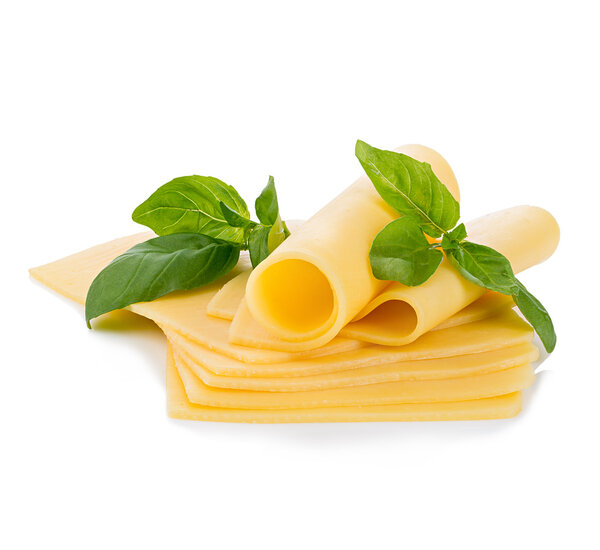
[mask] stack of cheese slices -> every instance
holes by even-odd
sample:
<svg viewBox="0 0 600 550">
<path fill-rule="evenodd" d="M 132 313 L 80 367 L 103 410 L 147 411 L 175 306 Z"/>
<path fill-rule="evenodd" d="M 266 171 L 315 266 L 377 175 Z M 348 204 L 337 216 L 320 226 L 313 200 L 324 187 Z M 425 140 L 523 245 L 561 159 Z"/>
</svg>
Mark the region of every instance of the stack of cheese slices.
<svg viewBox="0 0 600 550">
<path fill-rule="evenodd" d="M 511 297 L 488 292 L 463 278 L 445 259 L 434 275 L 420 287 L 409 287 L 373 278 L 367 253 L 377 232 L 399 215 L 389 208 L 366 177 L 358 180 L 308 221 L 291 225 L 291 236 L 253 271 L 245 254 L 232 272 L 216 283 L 190 291 L 172 293 L 154 301 L 135 304 L 126 308 L 153 320 L 167 336 L 167 398 L 169 415 L 175 418 L 235 422 L 311 422 L 505 419 L 521 411 L 522 393 L 535 379 L 532 364 L 538 356 L 531 327 L 514 311 Z M 510 260 L 515 273 L 548 259 L 558 245 L 559 229 L 553 217 L 541 208 L 521 206 L 490 214 L 467 224 L 469 240 L 495 248 Z M 31 270 L 32 276 L 68 298 L 83 304 L 91 281 L 113 259 L 153 234 L 143 233 L 113 241 Z M 420 161 L 427 161 L 457 199 L 458 187 L 450 167 L 440 155 L 423 146 L 409 146 L 399 149 Z"/>
</svg>

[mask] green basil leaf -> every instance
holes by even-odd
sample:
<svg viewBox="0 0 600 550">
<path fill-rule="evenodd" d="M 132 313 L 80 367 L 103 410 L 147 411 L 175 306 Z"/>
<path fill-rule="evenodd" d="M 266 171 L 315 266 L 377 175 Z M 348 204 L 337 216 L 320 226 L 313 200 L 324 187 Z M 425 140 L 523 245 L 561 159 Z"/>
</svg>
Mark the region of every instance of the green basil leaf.
<svg viewBox="0 0 600 550">
<path fill-rule="evenodd" d="M 389 223 L 375 238 L 370 250 L 369 257 L 373 274 L 377 279 L 395 281 L 410 286 L 416 286 L 425 282 L 437 269 L 443 258 L 442 252 L 432 247 L 417 224 L 411 218 L 403 217 Z"/>
<path fill-rule="evenodd" d="M 457 248 L 445 250 L 451 262 L 465 278 L 487 289 L 511 296 L 516 290 L 516 280 L 511 265 L 507 258 L 490 247 L 470 242 L 458 243 Z"/>
<path fill-rule="evenodd" d="M 160 187 L 145 201 L 134 210 L 132 217 L 136 222 L 149 227 L 160 236 L 176 233 L 197 233 L 235 243 L 245 242 L 245 230 L 240 227 L 232 227 L 225 218 L 220 207 L 220 201 L 242 217 L 249 218 L 250 215 L 246 204 L 234 188 L 215 178 L 195 175 L 177 178 Z"/>
<path fill-rule="evenodd" d="M 287 237 L 285 228 L 281 219 L 279 214 L 269 232 L 268 239 L 268 245 L 269 253 L 273 252 Z"/>
<path fill-rule="evenodd" d="M 254 227 L 258 224 L 250 219 L 242 216 L 237 212 L 229 207 L 223 202 L 221 200 L 220 205 L 221 211 L 225 219 L 230 226 L 235 227 L 250 228 Z"/>
<path fill-rule="evenodd" d="M 446 187 L 436 176 L 428 163 L 420 162 L 404 154 L 377 149 L 359 140 L 356 144 L 355 154 L 381 197 L 399 213 L 412 218 L 421 225 L 424 232 L 433 237 L 438 237 L 455 226 L 460 216 L 459 204 Z"/>
<path fill-rule="evenodd" d="M 557 338 L 551 318 L 544 306 L 527 290 L 521 282 L 517 280 L 517 287 L 516 292 L 512 295 L 517 306 L 524 316 L 530 323 L 539 336 L 547 352 L 550 353 L 554 350 Z"/>
<path fill-rule="evenodd" d="M 448 233 L 443 235 L 441 245 L 444 250 L 457 249 L 460 242 L 461 242 L 467 237 L 467 233 L 464 224 L 460 224 Z"/>
<path fill-rule="evenodd" d="M 136 245 L 114 260 L 96 276 L 88 291 L 85 308 L 86 322 L 90 327 L 90 320 L 102 314 L 116 309 L 120 309 L 134 303 L 153 300 L 175 290 L 187 290 L 210 283 L 231 270 L 237 263 L 239 256 L 239 246 L 218 241 L 210 237 L 193 233 L 183 233 L 157 237 Z"/>
<path fill-rule="evenodd" d="M 275 224 L 276 221 L 279 214 L 278 200 L 273 177 L 270 175 L 267 184 L 255 202 L 255 208 L 258 219 L 264 225 L 270 226 Z"/>
<path fill-rule="evenodd" d="M 267 257 L 270 254 L 268 242 L 271 228 L 260 224 L 251 231 L 248 240 L 248 248 L 252 266 L 255 267 Z"/>
</svg>

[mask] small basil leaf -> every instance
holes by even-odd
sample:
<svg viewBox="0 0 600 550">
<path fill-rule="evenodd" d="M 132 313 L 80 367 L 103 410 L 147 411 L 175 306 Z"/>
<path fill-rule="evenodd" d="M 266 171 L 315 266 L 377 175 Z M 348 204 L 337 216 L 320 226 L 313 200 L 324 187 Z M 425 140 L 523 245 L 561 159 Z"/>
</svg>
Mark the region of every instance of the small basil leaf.
<svg viewBox="0 0 600 550">
<path fill-rule="evenodd" d="M 381 197 L 392 207 L 400 213 L 413 219 L 420 224 L 424 232 L 433 237 L 438 237 L 455 226 L 460 216 L 459 204 L 446 187 L 436 176 L 428 163 L 420 162 L 404 154 L 377 149 L 359 140 L 356 144 L 355 154 Z"/>
<path fill-rule="evenodd" d="M 86 322 L 90 327 L 90 320 L 102 314 L 116 309 L 120 309 L 134 303 L 153 300 L 175 290 L 187 290 L 212 282 L 232 269 L 237 263 L 239 256 L 239 247 L 233 244 L 217 241 L 210 237 L 193 233 L 183 233 L 157 237 L 136 245 L 114 260 L 96 276 L 89 289 L 85 306 Z"/>
<path fill-rule="evenodd" d="M 467 236 L 467 232 L 464 224 L 462 223 L 461 223 L 448 233 L 449 238 L 453 240 L 458 242 L 462 242 Z"/>
<path fill-rule="evenodd" d="M 177 178 L 160 187 L 145 201 L 134 210 L 132 217 L 135 222 L 148 226 L 159 235 L 178 233 L 198 233 L 234 243 L 242 243 L 245 239 L 245 230 L 240 227 L 232 227 L 225 218 L 220 207 L 220 201 L 243 217 L 249 218 L 250 215 L 246 204 L 234 188 L 215 178 L 195 175 Z"/>
<path fill-rule="evenodd" d="M 448 258 L 451 262 L 465 278 L 482 287 L 508 295 L 512 295 L 516 288 L 516 282 L 512 268 L 507 258 L 490 247 L 470 242 L 458 243 L 457 248 L 446 250 Z"/>
<path fill-rule="evenodd" d="M 466 227 L 462 223 L 456 227 L 448 233 L 443 235 L 441 245 L 444 250 L 457 249 L 459 243 L 463 241 L 467 236 Z"/>
<path fill-rule="evenodd" d="M 425 282 L 437 269 L 443 258 L 443 254 L 432 247 L 417 224 L 409 218 L 403 217 L 389 223 L 375 238 L 371 247 L 369 255 L 372 270 L 374 275 L 377 279 L 394 281 L 410 286 L 416 286 Z"/>
<path fill-rule="evenodd" d="M 273 225 L 270 229 L 268 237 L 268 245 L 269 253 L 273 252 L 286 238 L 285 228 L 279 214 Z"/>
<path fill-rule="evenodd" d="M 516 292 L 512 295 L 517 306 L 524 316 L 530 323 L 539 336 L 547 352 L 550 353 L 554 350 L 557 338 L 551 318 L 544 306 L 527 290 L 521 282 L 517 280 L 517 287 Z"/>
<path fill-rule="evenodd" d="M 269 244 L 268 246 L 269 234 L 272 228 L 260 224 L 251 231 L 248 240 L 248 248 L 252 266 L 255 267 L 269 255 Z"/>
<path fill-rule="evenodd" d="M 223 216 L 230 226 L 234 227 L 251 228 L 257 226 L 256 222 L 255 222 L 248 218 L 242 216 L 234 210 L 229 207 L 223 202 L 221 200 L 220 206 Z"/>
<path fill-rule="evenodd" d="M 276 221 L 279 214 L 278 200 L 273 177 L 270 175 L 267 184 L 255 202 L 255 208 L 258 219 L 264 225 L 270 226 L 275 224 Z"/>
</svg>

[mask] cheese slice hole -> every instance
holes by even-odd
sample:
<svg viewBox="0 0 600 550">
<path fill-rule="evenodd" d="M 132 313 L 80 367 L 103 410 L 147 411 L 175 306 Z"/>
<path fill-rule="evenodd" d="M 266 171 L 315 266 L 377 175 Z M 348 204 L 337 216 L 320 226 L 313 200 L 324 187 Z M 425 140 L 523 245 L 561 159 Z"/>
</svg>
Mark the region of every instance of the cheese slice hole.
<svg viewBox="0 0 600 550">
<path fill-rule="evenodd" d="M 362 319 L 363 325 L 373 324 L 380 330 L 390 327 L 394 335 L 409 339 L 412 334 L 415 333 L 418 326 L 418 316 L 416 311 L 409 303 L 399 300 L 390 300 L 377 307 L 370 313 Z"/>
<path fill-rule="evenodd" d="M 274 264 L 265 270 L 255 289 L 259 297 L 270 317 L 287 330 L 295 332 L 311 333 L 325 326 L 331 325 L 336 315 L 336 302 L 331 284 L 322 271 L 315 265 L 306 261 L 297 259 L 289 259 Z"/>
</svg>

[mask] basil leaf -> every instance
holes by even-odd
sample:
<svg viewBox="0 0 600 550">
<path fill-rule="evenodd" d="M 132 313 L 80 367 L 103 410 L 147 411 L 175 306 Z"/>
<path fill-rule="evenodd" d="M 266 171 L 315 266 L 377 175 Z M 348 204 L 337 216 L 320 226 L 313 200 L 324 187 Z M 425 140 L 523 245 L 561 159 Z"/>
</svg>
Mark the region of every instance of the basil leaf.
<svg viewBox="0 0 600 550">
<path fill-rule="evenodd" d="M 456 227 L 448 233 L 443 235 L 441 245 L 444 250 L 454 249 L 458 248 L 458 244 L 464 240 L 467 236 L 467 232 L 465 227 L 462 223 Z"/>
<path fill-rule="evenodd" d="M 160 187 L 145 201 L 134 210 L 132 217 L 135 222 L 148 226 L 159 235 L 166 235 L 176 233 L 197 233 L 235 243 L 242 243 L 245 239 L 245 232 L 243 228 L 231 226 L 223 215 L 220 205 L 220 201 L 244 218 L 249 218 L 250 215 L 246 204 L 234 188 L 215 178 L 195 175 L 177 178 Z"/>
<path fill-rule="evenodd" d="M 273 252 L 286 238 L 290 234 L 286 235 L 286 230 L 281 219 L 279 215 L 278 215 L 276 220 L 269 232 L 268 239 L 268 245 L 269 253 Z"/>
<path fill-rule="evenodd" d="M 258 219 L 264 225 L 270 226 L 275 224 L 276 221 L 279 214 L 278 200 L 273 177 L 270 175 L 267 184 L 255 202 L 255 208 Z"/>
<path fill-rule="evenodd" d="M 268 242 L 271 228 L 260 224 L 251 231 L 248 240 L 248 248 L 252 266 L 255 267 L 267 257 L 270 254 Z"/>
<path fill-rule="evenodd" d="M 229 207 L 223 202 L 221 200 L 220 205 L 221 211 L 225 219 L 230 226 L 235 227 L 250 228 L 254 227 L 258 224 L 250 219 L 242 216 L 234 210 Z"/>
<path fill-rule="evenodd" d="M 544 307 L 524 286 L 520 281 L 516 280 L 517 289 L 513 296 L 517 306 L 524 316 L 530 323 L 539 336 L 547 352 L 550 353 L 554 350 L 557 338 L 552 321 L 547 311 Z"/>
<path fill-rule="evenodd" d="M 375 238 L 370 249 L 369 257 L 373 274 L 377 279 L 395 281 L 410 286 L 416 286 L 425 282 L 437 269 L 443 258 L 442 252 L 432 247 L 417 224 L 408 217 L 403 217 L 389 223 Z"/>
<path fill-rule="evenodd" d="M 507 258 L 490 247 L 470 242 L 458 243 L 457 248 L 445 250 L 451 262 L 465 278 L 485 288 L 512 296 L 516 288 L 516 280 L 511 265 Z"/>
<path fill-rule="evenodd" d="M 455 226 L 460 216 L 459 204 L 444 185 L 435 175 L 429 164 L 421 162 L 401 153 L 377 149 L 359 140 L 356 144 L 355 154 L 381 197 L 392 207 L 400 213 L 413 219 L 420 224 L 424 232 L 433 237 L 438 237 Z"/>
<path fill-rule="evenodd" d="M 157 237 L 136 245 L 114 260 L 96 276 L 88 291 L 85 308 L 86 320 L 89 328 L 91 319 L 113 310 L 122 308 L 134 303 L 153 300 L 175 290 L 191 289 L 212 282 L 232 269 L 237 263 L 239 256 L 239 247 L 230 243 L 220 242 L 210 237 L 193 233 L 184 233 Z"/>
</svg>

